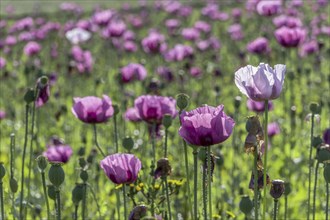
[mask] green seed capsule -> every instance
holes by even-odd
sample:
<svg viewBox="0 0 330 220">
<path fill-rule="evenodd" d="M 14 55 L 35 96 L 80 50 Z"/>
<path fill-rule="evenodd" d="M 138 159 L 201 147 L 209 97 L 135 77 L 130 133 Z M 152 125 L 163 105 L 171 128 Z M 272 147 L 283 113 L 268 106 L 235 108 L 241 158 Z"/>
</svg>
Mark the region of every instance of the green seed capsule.
<svg viewBox="0 0 330 220">
<path fill-rule="evenodd" d="M 241 200 L 239 204 L 239 207 L 242 212 L 246 215 L 250 213 L 253 207 L 253 203 L 250 199 L 249 196 L 245 195 L 244 195 Z"/>
<path fill-rule="evenodd" d="M 311 103 L 309 107 L 311 112 L 314 114 L 319 114 L 321 110 L 321 108 L 318 103 L 313 103 L 315 102 Z"/>
<path fill-rule="evenodd" d="M 112 105 L 114 110 L 114 115 L 116 115 L 120 112 L 119 105 L 118 104 L 114 104 Z"/>
<path fill-rule="evenodd" d="M 72 202 L 76 205 L 78 205 L 81 200 L 83 199 L 84 195 L 84 185 L 82 184 L 76 184 L 76 185 L 72 192 Z"/>
<path fill-rule="evenodd" d="M 11 178 L 10 179 L 10 188 L 12 193 L 16 193 L 18 189 L 18 184 L 16 179 L 15 178 L 15 177 Z"/>
<path fill-rule="evenodd" d="M 27 92 L 26 92 L 24 96 L 24 101 L 27 103 L 25 104 L 29 104 L 35 101 L 35 93 L 34 89 L 30 88 L 29 88 Z"/>
<path fill-rule="evenodd" d="M 328 163 L 325 163 L 324 172 L 323 174 L 325 179 L 327 183 L 330 183 L 330 163 L 326 162 Z"/>
<path fill-rule="evenodd" d="M 172 119 L 171 115 L 167 114 L 166 114 L 163 116 L 162 123 L 167 130 L 172 124 Z"/>
<path fill-rule="evenodd" d="M 88 175 L 87 171 L 83 170 L 82 170 L 80 174 L 80 177 L 85 183 L 88 179 Z"/>
<path fill-rule="evenodd" d="M 122 144 L 125 149 L 129 151 L 133 149 L 134 145 L 134 142 L 132 138 L 127 136 L 128 137 L 126 137 L 123 139 Z"/>
<path fill-rule="evenodd" d="M 180 110 L 184 110 L 189 104 L 189 99 L 191 98 L 187 95 L 183 93 L 179 94 L 177 96 L 176 102 L 177 100 L 177 106 L 178 106 Z"/>
<path fill-rule="evenodd" d="M 48 185 L 48 196 L 50 199 L 55 200 L 56 198 L 56 190 L 54 185 Z"/>
<path fill-rule="evenodd" d="M 39 156 L 36 158 L 38 166 L 40 172 L 44 172 L 44 171 L 46 168 L 48 164 L 48 162 L 45 156 L 39 155 L 41 156 Z"/>
<path fill-rule="evenodd" d="M 65 178 L 65 174 L 63 169 L 60 163 L 53 163 L 50 169 L 48 174 L 50 182 L 56 187 L 58 187 L 64 182 Z"/>
<path fill-rule="evenodd" d="M 330 150 L 325 148 L 324 148 L 320 150 L 319 150 L 317 154 L 317 158 L 318 162 L 323 163 L 326 161 L 330 161 Z"/>
</svg>

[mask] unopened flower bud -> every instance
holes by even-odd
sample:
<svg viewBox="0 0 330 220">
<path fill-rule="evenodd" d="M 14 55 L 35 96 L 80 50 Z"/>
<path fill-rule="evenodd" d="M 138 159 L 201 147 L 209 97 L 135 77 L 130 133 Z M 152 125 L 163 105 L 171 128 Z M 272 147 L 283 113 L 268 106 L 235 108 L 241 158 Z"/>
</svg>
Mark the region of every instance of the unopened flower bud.
<svg viewBox="0 0 330 220">
<path fill-rule="evenodd" d="M 85 168 L 85 167 L 87 164 L 86 160 L 82 157 L 80 157 L 79 160 L 79 164 L 80 168 L 83 168 L 81 169 Z"/>
<path fill-rule="evenodd" d="M 116 115 L 120 112 L 119 105 L 117 104 L 113 104 L 112 106 L 114 110 L 114 115 Z"/>
<path fill-rule="evenodd" d="M 318 103 L 313 103 L 315 102 L 311 103 L 309 107 L 311 112 L 314 114 L 319 114 L 321 110 L 321 108 Z"/>
<path fill-rule="evenodd" d="M 81 200 L 83 199 L 84 195 L 84 185 L 82 184 L 76 184 L 76 185 L 72 192 L 72 202 L 76 205 L 78 205 Z"/>
<path fill-rule="evenodd" d="M 6 170 L 4 166 L 3 162 L 0 162 L 0 180 L 2 183 L 2 180 L 6 173 Z"/>
<path fill-rule="evenodd" d="M 133 149 L 134 145 L 134 140 L 130 137 L 126 136 L 128 137 L 126 137 L 122 140 L 122 144 L 125 149 L 129 151 L 131 151 Z"/>
<path fill-rule="evenodd" d="M 10 177 L 10 188 L 12 193 L 16 193 L 18 189 L 18 184 L 16 179 L 14 178 L 16 177 L 12 177 L 11 179 Z"/>
<path fill-rule="evenodd" d="M 82 170 L 80 173 L 80 177 L 85 183 L 88 179 L 88 174 L 86 170 Z"/>
<path fill-rule="evenodd" d="M 183 93 L 179 94 L 177 96 L 176 102 L 177 100 L 177 105 L 181 111 L 185 109 L 189 104 L 189 99 L 191 98 L 187 95 Z"/>
<path fill-rule="evenodd" d="M 321 145 L 323 141 L 321 137 L 319 136 L 315 137 L 313 137 L 312 142 L 312 146 L 316 148 L 317 147 Z"/>
<path fill-rule="evenodd" d="M 285 187 L 284 194 L 286 196 L 288 196 L 291 192 L 291 186 L 290 182 L 285 182 L 284 186 L 285 185 L 284 189 Z"/>
<path fill-rule="evenodd" d="M 50 199 L 55 200 L 56 198 L 56 190 L 54 185 L 48 185 L 48 196 Z"/>
<path fill-rule="evenodd" d="M 26 92 L 24 96 L 24 101 L 27 103 L 25 104 L 29 104 L 35 101 L 35 92 L 33 88 L 29 88 L 27 92 Z"/>
<path fill-rule="evenodd" d="M 330 183 L 330 163 L 328 162 L 326 162 L 324 168 L 324 173 L 323 174 L 325 179 L 327 183 Z"/>
<path fill-rule="evenodd" d="M 172 124 L 172 116 L 168 114 L 166 114 L 163 116 L 162 123 L 167 130 Z"/>
<path fill-rule="evenodd" d="M 168 159 L 167 158 L 163 158 L 157 161 L 157 167 L 155 171 L 154 176 L 156 179 L 160 177 L 165 177 L 169 175 L 170 175 L 172 167 L 171 169 L 171 167 Z"/>
<path fill-rule="evenodd" d="M 283 180 L 273 180 L 271 185 L 270 194 L 274 199 L 279 199 L 281 197 L 285 190 L 285 185 Z"/>
<path fill-rule="evenodd" d="M 253 207 L 253 203 L 249 197 L 248 195 L 243 195 L 241 200 L 239 204 L 239 207 L 242 212 L 246 215 L 248 215 L 251 211 Z"/>
<path fill-rule="evenodd" d="M 41 155 L 36 158 L 38 166 L 40 172 L 44 172 L 44 171 L 46 168 L 48 164 L 48 162 L 45 156 Z"/>
<path fill-rule="evenodd" d="M 141 219 L 146 215 L 147 211 L 147 207 L 144 205 L 141 205 L 134 207 L 129 216 L 128 220 L 136 220 Z"/>
<path fill-rule="evenodd" d="M 324 163 L 326 161 L 330 161 L 330 148 L 327 144 L 326 147 L 320 149 L 317 153 L 317 159 L 319 163 Z"/>
<path fill-rule="evenodd" d="M 48 174 L 50 182 L 56 187 L 58 188 L 64 181 L 65 179 L 65 174 L 63 169 L 61 165 L 61 163 L 52 163 L 51 167 Z"/>
<path fill-rule="evenodd" d="M 85 154 L 85 147 L 81 147 L 78 151 L 78 155 L 80 156 L 84 156 Z"/>
</svg>

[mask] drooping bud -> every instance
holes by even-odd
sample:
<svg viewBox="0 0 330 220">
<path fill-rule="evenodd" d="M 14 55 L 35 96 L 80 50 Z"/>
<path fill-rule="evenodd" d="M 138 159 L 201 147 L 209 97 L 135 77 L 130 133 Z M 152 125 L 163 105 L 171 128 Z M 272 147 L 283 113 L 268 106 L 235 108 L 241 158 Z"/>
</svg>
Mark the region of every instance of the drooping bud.
<svg viewBox="0 0 330 220">
<path fill-rule="evenodd" d="M 18 189 L 18 184 L 16 179 L 14 178 L 16 177 L 12 177 L 11 179 L 10 177 L 10 188 L 12 193 L 16 193 Z"/>
<path fill-rule="evenodd" d="M 162 123 L 167 130 L 172 124 L 172 116 L 168 114 L 166 114 L 163 116 Z"/>
<path fill-rule="evenodd" d="M 48 164 L 48 162 L 45 156 L 41 155 L 36 158 L 38 166 L 40 172 L 44 172 Z"/>
<path fill-rule="evenodd" d="M 239 204 L 239 207 L 242 212 L 246 215 L 248 215 L 251 211 L 253 207 L 253 203 L 249 197 L 248 195 L 243 195 L 241 200 Z"/>
<path fill-rule="evenodd" d="M 181 111 L 185 109 L 189 104 L 189 99 L 191 98 L 187 95 L 183 93 L 179 94 L 177 96 L 176 102 L 177 100 L 177 105 Z"/>
<path fill-rule="evenodd" d="M 134 140 L 130 137 L 129 136 L 125 137 L 122 141 L 122 144 L 125 149 L 129 151 L 131 151 L 133 149 L 134 145 Z"/>
<path fill-rule="evenodd" d="M 169 160 L 167 158 L 163 158 L 157 161 L 157 167 L 155 171 L 154 176 L 156 179 L 160 177 L 165 177 L 171 174 L 171 169 L 172 169 L 170 165 Z"/>
<path fill-rule="evenodd" d="M 84 159 L 86 158 L 80 157 L 79 160 L 79 164 L 80 168 L 84 169 L 87 164 L 86 160 Z"/>
<path fill-rule="evenodd" d="M 283 194 L 285 190 L 285 185 L 283 180 L 273 180 L 271 185 L 270 194 L 274 199 L 279 199 Z"/>
<path fill-rule="evenodd" d="M 76 185 L 72 192 L 72 202 L 76 205 L 78 205 L 81 200 L 83 199 L 84 195 L 84 185 L 82 184 L 76 184 Z"/>
<path fill-rule="evenodd" d="M 52 163 L 51 167 L 48 174 L 50 182 L 56 187 L 58 188 L 64 181 L 65 179 L 65 174 L 63 169 L 61 165 L 61 163 Z"/>
</svg>

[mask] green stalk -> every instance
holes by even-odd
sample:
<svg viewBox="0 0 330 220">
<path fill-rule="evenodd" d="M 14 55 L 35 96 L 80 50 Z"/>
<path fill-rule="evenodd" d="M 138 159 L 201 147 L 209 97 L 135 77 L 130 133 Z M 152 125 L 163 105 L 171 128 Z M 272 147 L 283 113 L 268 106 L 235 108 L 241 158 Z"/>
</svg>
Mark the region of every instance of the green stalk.
<svg viewBox="0 0 330 220">
<path fill-rule="evenodd" d="M 265 103 L 265 114 L 264 133 L 265 140 L 264 145 L 264 164 L 263 183 L 264 190 L 263 207 L 263 218 L 261 219 L 266 219 L 266 213 L 267 201 L 266 197 L 267 193 L 267 161 L 268 143 L 268 100 L 266 100 Z M 258 184 L 256 181 L 255 184 Z"/>
<path fill-rule="evenodd" d="M 289 196 L 285 195 L 285 206 L 284 219 L 285 220 L 287 219 L 288 203 L 288 197 Z"/>
<path fill-rule="evenodd" d="M 74 220 L 78 220 L 78 212 L 79 202 L 76 206 L 75 204 L 74 218 Z"/>
<path fill-rule="evenodd" d="M 93 124 L 94 131 L 94 135 L 95 143 L 98 149 L 104 158 L 107 156 L 105 154 L 100 147 L 97 139 L 97 135 L 96 124 Z"/>
<path fill-rule="evenodd" d="M 87 189 L 85 181 L 83 185 L 84 189 L 82 190 L 84 190 L 83 194 L 82 207 L 82 219 L 84 220 L 86 219 L 85 215 L 86 211 L 86 205 Z"/>
<path fill-rule="evenodd" d="M 313 220 L 315 220 L 315 214 L 316 198 L 316 193 L 317 183 L 318 173 L 319 163 L 318 160 L 315 168 L 315 176 L 314 185 L 313 200 Z"/>
<path fill-rule="evenodd" d="M 168 185 L 167 176 L 165 176 L 164 183 L 165 181 L 165 185 L 166 195 L 167 205 L 169 220 L 173 219 L 172 218 L 171 213 L 171 207 L 170 203 L 169 194 Z"/>
<path fill-rule="evenodd" d="M 58 189 L 56 189 L 56 193 L 57 207 L 57 212 L 56 210 L 57 217 L 56 215 L 57 219 L 57 220 L 61 220 L 61 207 L 60 194 L 60 190 Z"/>
<path fill-rule="evenodd" d="M 123 196 L 124 210 L 124 219 L 128 218 L 127 217 L 127 213 L 126 198 L 126 193 L 125 184 L 123 184 L 122 187 Z"/>
<path fill-rule="evenodd" d="M 197 193 L 198 189 L 197 182 L 198 172 L 197 174 L 198 166 L 198 152 L 197 147 L 194 147 L 193 155 L 194 161 L 194 220 L 198 220 L 198 213 L 197 198 L 198 200 L 197 196 Z M 187 177 L 188 179 L 188 176 Z"/>
<path fill-rule="evenodd" d="M 51 219 L 50 214 L 50 210 L 48 198 L 46 187 L 45 174 L 45 173 L 43 170 L 41 173 L 42 179 L 43 189 L 46 203 L 47 211 L 47 219 Z"/>
<path fill-rule="evenodd" d="M 15 135 L 13 132 L 10 136 L 11 140 L 10 147 L 10 179 L 14 178 L 14 163 L 15 147 Z M 15 209 L 15 192 L 12 192 L 12 214 L 13 220 L 15 220 L 15 215 L 14 217 Z"/>
<path fill-rule="evenodd" d="M 5 219 L 4 211 L 4 207 L 3 192 L 3 183 L 1 178 L 0 183 L 0 194 L 1 208 L 1 219 L 5 220 L 3 219 Z"/>
<path fill-rule="evenodd" d="M 167 148 L 168 134 L 168 128 L 165 129 L 165 134 L 164 149 L 164 158 L 167 158 Z"/>
<path fill-rule="evenodd" d="M 274 211 L 273 220 L 276 220 L 277 218 L 277 212 L 278 200 L 276 199 L 274 199 Z"/>
<path fill-rule="evenodd" d="M 113 119 L 114 123 L 114 131 L 115 145 L 115 150 L 117 151 L 115 151 L 117 154 L 119 149 L 118 144 L 118 140 L 117 125 L 116 114 L 114 114 L 114 121 Z"/>
<path fill-rule="evenodd" d="M 151 138 L 152 146 L 152 157 L 153 159 L 151 167 L 151 175 L 155 174 L 154 173 L 155 166 L 156 160 L 156 150 L 155 148 L 156 124 L 152 124 Z M 153 178 L 152 183 L 151 203 L 151 213 L 153 217 L 155 213 L 154 200 L 154 192 L 155 178 Z"/>
<path fill-rule="evenodd" d="M 326 215 L 326 220 L 328 220 L 328 215 L 329 209 L 328 211 L 329 203 L 329 183 L 326 183 L 326 211 L 325 209 Z"/>
<path fill-rule="evenodd" d="M 207 163 L 207 164 L 208 182 L 207 180 L 208 184 L 208 188 L 209 194 L 208 198 L 209 206 L 209 215 L 211 220 L 212 218 L 212 202 L 211 198 L 212 194 L 211 179 L 211 158 L 212 160 L 211 155 L 211 147 L 209 147 L 211 146 L 207 147 L 207 156 L 208 154 Z"/>
<path fill-rule="evenodd" d="M 310 205 L 311 187 L 311 178 L 313 165 L 312 160 L 313 138 L 314 120 L 314 114 L 312 111 L 311 122 L 311 132 L 310 143 L 309 160 L 309 170 L 308 193 L 308 200 L 307 209 L 308 207 L 307 214 L 307 220 L 309 220 L 310 212 Z"/>
<path fill-rule="evenodd" d="M 186 177 L 187 185 L 188 201 L 189 208 L 191 216 L 193 216 L 192 209 L 190 208 L 192 203 L 191 200 L 190 182 L 189 168 L 188 161 L 188 154 L 187 143 L 183 140 L 184 149 L 185 165 Z M 197 220 L 197 212 L 195 215 L 195 216 Z M 196 208 L 197 210 L 197 207 Z"/>
<path fill-rule="evenodd" d="M 258 220 L 258 171 L 257 166 L 258 150 L 258 146 L 256 146 L 254 152 L 254 170 L 253 168 L 254 172 L 254 206 L 255 216 L 255 220 Z"/>
<path fill-rule="evenodd" d="M 203 202 L 203 208 L 204 220 L 208 220 L 207 211 L 207 193 L 206 178 L 206 171 L 207 170 L 203 169 L 202 178 L 202 186 Z"/>
<path fill-rule="evenodd" d="M 101 218 L 101 216 L 100 207 L 98 202 L 94 191 L 92 187 L 88 184 L 87 186 L 88 186 L 91 191 L 92 195 L 97 207 L 99 218 Z"/>
<path fill-rule="evenodd" d="M 20 219 L 23 219 L 23 206 L 24 188 L 24 176 L 25 160 L 26 150 L 28 138 L 28 122 L 29 106 L 30 105 L 26 104 L 26 108 L 25 121 L 26 125 L 25 126 L 25 134 L 23 150 L 22 162 L 21 177 L 21 185 L 20 202 Z"/>
</svg>

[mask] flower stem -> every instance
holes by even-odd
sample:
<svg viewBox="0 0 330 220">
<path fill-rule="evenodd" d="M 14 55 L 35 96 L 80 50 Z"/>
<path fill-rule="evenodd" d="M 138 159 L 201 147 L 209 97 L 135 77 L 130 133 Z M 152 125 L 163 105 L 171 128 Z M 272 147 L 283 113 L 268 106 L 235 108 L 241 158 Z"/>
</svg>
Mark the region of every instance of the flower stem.
<svg viewBox="0 0 330 220">
<path fill-rule="evenodd" d="M 312 113 L 311 120 L 311 135 L 310 139 L 311 145 L 310 143 L 309 160 L 309 173 L 308 195 L 307 216 L 307 220 L 309 220 L 310 212 L 310 204 L 311 188 L 311 178 L 313 165 L 312 158 L 312 151 L 313 145 L 312 147 L 313 137 L 314 121 L 314 113 Z"/>
<path fill-rule="evenodd" d="M 192 202 L 191 201 L 191 197 L 190 184 L 190 180 L 188 160 L 187 143 L 183 140 L 184 149 L 185 163 L 186 178 L 187 184 L 188 201 L 188 202 L 189 207 L 191 207 Z M 193 215 L 191 208 L 189 208 L 190 212 L 191 212 L 191 216 L 193 216 Z M 196 216 L 197 218 L 197 213 Z"/>
<path fill-rule="evenodd" d="M 168 128 L 165 129 L 165 134 L 164 149 L 164 158 L 167 158 L 167 148 L 168 134 Z"/>
<path fill-rule="evenodd" d="M 197 147 L 194 147 L 193 155 L 194 161 L 194 220 L 198 220 L 198 213 L 197 198 L 198 200 L 197 195 L 197 190 L 198 192 L 197 186 L 198 188 L 197 183 L 198 172 L 197 174 L 198 167 L 198 152 Z M 187 178 L 188 180 L 188 175 Z"/>
<path fill-rule="evenodd" d="M 273 220 L 276 220 L 277 218 L 277 212 L 278 200 L 276 199 L 274 199 L 274 211 Z"/>
<path fill-rule="evenodd" d="M 3 191 L 3 183 L 1 179 L 0 181 L 0 195 L 1 209 L 1 219 L 5 219 L 4 210 L 4 206 Z"/>
<path fill-rule="evenodd" d="M 85 219 L 86 207 L 87 190 L 87 189 L 85 181 L 83 185 L 83 191 L 84 189 L 83 193 L 82 206 L 82 218 L 83 220 Z"/>
<path fill-rule="evenodd" d="M 57 220 L 61 220 L 61 207 L 60 194 L 60 190 L 58 189 L 56 189 L 56 193 L 57 207 L 57 212 L 56 210 L 57 216 Z"/>
<path fill-rule="evenodd" d="M 328 215 L 329 209 L 328 211 L 329 203 L 329 183 L 326 183 L 326 211 L 325 209 L 326 215 L 326 220 L 328 220 Z"/>
<path fill-rule="evenodd" d="M 207 220 L 208 219 L 207 212 L 207 192 L 206 177 L 206 170 L 204 167 L 202 175 L 202 186 L 203 202 L 203 208 L 204 220 Z"/>
<path fill-rule="evenodd" d="M 211 181 L 212 183 L 211 178 L 211 158 L 212 160 L 211 151 L 211 147 L 208 147 L 207 150 L 207 156 L 208 154 L 207 163 L 207 167 L 208 179 L 207 184 L 208 182 L 209 199 L 208 197 L 209 207 L 209 214 L 211 220 L 212 218 L 212 202 L 211 198 L 212 192 Z"/>
<path fill-rule="evenodd" d="M 97 138 L 97 133 L 96 124 L 93 124 L 94 131 L 94 135 L 95 143 L 98 149 L 104 158 L 105 157 L 106 157 L 105 153 L 103 152 L 99 145 Z"/>
<path fill-rule="evenodd" d="M 30 105 L 26 104 L 25 122 L 25 134 L 23 150 L 22 162 L 21 177 L 21 184 L 20 201 L 20 219 L 23 219 L 23 206 L 24 188 L 24 176 L 25 160 L 26 150 L 28 138 L 28 120 L 29 110 L 29 106 Z"/>
<path fill-rule="evenodd" d="M 51 219 L 50 214 L 50 210 L 48 198 L 46 187 L 45 174 L 45 173 L 43 170 L 41 173 L 43 188 L 45 199 L 47 210 L 47 219 Z"/>
<path fill-rule="evenodd" d="M 265 103 L 265 115 L 264 132 L 265 141 L 264 146 L 264 165 L 263 182 L 264 191 L 263 206 L 263 218 L 261 219 L 266 219 L 266 213 L 267 201 L 266 197 L 267 193 L 267 187 L 266 189 L 267 183 L 267 160 L 268 142 L 268 100 L 266 100 Z M 254 183 L 257 184 L 257 182 Z"/>
<path fill-rule="evenodd" d="M 151 138 L 152 148 L 152 157 L 153 159 L 151 167 L 151 176 L 153 176 L 154 175 L 156 159 L 156 150 L 155 146 L 156 132 L 156 123 L 152 124 Z M 152 178 L 152 185 L 151 202 L 151 213 L 153 217 L 155 213 L 154 201 L 155 199 L 154 187 L 155 185 L 155 178 Z"/>
<path fill-rule="evenodd" d="M 255 220 L 258 220 L 258 171 L 257 166 L 258 150 L 258 146 L 255 146 L 254 155 L 254 186 L 254 206 L 255 216 Z"/>
<path fill-rule="evenodd" d="M 165 176 L 164 179 L 165 185 L 166 197 L 167 203 L 168 219 L 170 220 L 172 219 L 171 212 L 171 207 L 169 195 L 168 184 L 167 176 Z"/>
<path fill-rule="evenodd" d="M 127 217 L 127 213 L 126 198 L 126 193 L 125 184 L 123 184 L 122 187 L 123 196 L 124 210 L 124 219 L 128 218 Z"/>
<path fill-rule="evenodd" d="M 74 219 L 74 220 L 78 220 L 78 211 L 79 203 L 76 205 L 75 206 Z"/>
<path fill-rule="evenodd" d="M 101 216 L 100 207 L 98 202 L 94 191 L 92 187 L 88 184 L 86 184 L 89 188 L 92 194 L 92 195 L 97 207 L 99 218 L 101 218 Z"/>
<path fill-rule="evenodd" d="M 287 219 L 288 203 L 288 197 L 289 196 L 285 195 L 285 206 L 284 219 L 285 220 Z"/>
<path fill-rule="evenodd" d="M 317 182 L 318 174 L 319 162 L 316 163 L 315 172 L 315 176 L 314 185 L 313 200 L 313 220 L 315 220 L 315 209 L 316 203 L 315 205 L 316 201 L 316 194 Z"/>
<path fill-rule="evenodd" d="M 119 149 L 118 144 L 118 139 L 117 126 L 117 122 L 116 113 L 114 116 L 114 131 L 115 145 L 115 150 L 117 151 L 115 151 L 117 154 Z"/>
<path fill-rule="evenodd" d="M 15 135 L 13 132 L 10 136 L 11 140 L 10 147 L 10 179 L 13 179 L 14 177 L 14 163 L 15 147 Z M 12 213 L 15 213 L 15 192 L 12 191 Z M 15 217 L 13 214 L 13 219 L 15 219 Z"/>
</svg>

